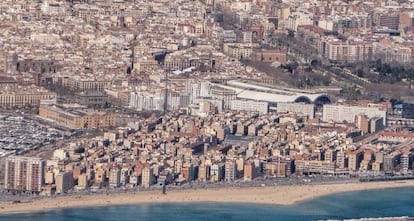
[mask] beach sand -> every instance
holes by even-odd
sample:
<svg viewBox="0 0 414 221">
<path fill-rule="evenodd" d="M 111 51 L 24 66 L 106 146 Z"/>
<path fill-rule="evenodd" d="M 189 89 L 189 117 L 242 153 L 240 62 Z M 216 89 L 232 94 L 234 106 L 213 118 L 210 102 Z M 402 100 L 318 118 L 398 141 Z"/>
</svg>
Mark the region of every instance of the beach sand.
<svg viewBox="0 0 414 221">
<path fill-rule="evenodd" d="M 73 195 L 58 197 L 49 197 L 31 201 L 18 203 L 4 202 L 0 202 L 0 214 L 30 212 L 42 211 L 54 209 L 97 206 L 120 205 L 142 204 L 153 203 L 177 203 L 200 202 L 246 203 L 261 204 L 287 205 L 325 195 L 343 192 L 377 189 L 400 187 L 414 187 L 414 180 L 409 180 L 405 181 L 373 182 L 336 184 L 297 185 L 289 186 L 254 187 L 240 188 L 227 188 L 207 189 L 181 190 L 168 191 L 165 195 L 158 191 L 150 191 L 131 193 L 84 195 Z"/>
</svg>

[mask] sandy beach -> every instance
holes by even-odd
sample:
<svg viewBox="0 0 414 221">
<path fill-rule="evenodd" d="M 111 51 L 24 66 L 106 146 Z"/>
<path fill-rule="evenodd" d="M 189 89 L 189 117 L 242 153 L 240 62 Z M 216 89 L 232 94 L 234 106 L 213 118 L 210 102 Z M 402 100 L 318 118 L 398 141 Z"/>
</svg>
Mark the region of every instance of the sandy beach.
<svg viewBox="0 0 414 221">
<path fill-rule="evenodd" d="M 18 203 L 4 202 L 0 202 L 0 214 L 43 211 L 54 209 L 80 207 L 118 205 L 158 203 L 177 203 L 200 202 L 246 203 L 283 205 L 287 205 L 325 195 L 343 192 L 377 189 L 414 186 L 414 180 L 406 180 L 408 181 L 376 182 L 337 184 L 302 185 L 286 186 L 239 188 L 198 189 L 194 190 L 171 191 L 164 195 L 159 191 L 149 192 L 125 193 L 105 195 L 75 195 L 59 197 L 52 197 L 31 201 Z"/>
</svg>

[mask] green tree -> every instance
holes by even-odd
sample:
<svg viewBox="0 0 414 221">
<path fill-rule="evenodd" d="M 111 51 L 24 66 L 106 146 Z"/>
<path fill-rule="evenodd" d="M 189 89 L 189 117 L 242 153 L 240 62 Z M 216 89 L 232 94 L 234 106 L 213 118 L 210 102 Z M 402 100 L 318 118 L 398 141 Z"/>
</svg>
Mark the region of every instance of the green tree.
<svg viewBox="0 0 414 221">
<path fill-rule="evenodd" d="M 365 75 L 364 71 L 362 69 L 358 69 L 357 72 L 357 76 L 360 77 L 364 77 Z"/>
</svg>

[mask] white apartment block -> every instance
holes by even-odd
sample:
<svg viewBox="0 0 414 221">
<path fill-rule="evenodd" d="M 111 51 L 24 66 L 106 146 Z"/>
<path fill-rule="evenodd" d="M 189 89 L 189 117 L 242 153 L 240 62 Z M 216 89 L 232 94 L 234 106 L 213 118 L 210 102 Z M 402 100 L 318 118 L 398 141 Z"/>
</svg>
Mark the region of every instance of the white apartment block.
<svg viewBox="0 0 414 221">
<path fill-rule="evenodd" d="M 139 111 L 146 110 L 163 110 L 163 101 L 164 99 L 159 96 L 145 92 L 141 92 L 137 91 L 139 92 L 132 92 L 131 95 L 129 107 L 135 109 Z"/>
<path fill-rule="evenodd" d="M 327 122 L 330 121 L 338 122 L 342 122 L 346 121 L 346 122 L 350 123 L 355 121 L 355 116 L 362 114 L 367 115 L 368 118 L 379 117 L 381 117 L 385 120 L 383 121 L 384 125 L 386 125 L 387 119 L 387 111 L 383 110 L 378 109 L 380 108 L 370 107 L 357 106 L 339 105 L 324 105 L 323 108 L 323 121 Z"/>
<path fill-rule="evenodd" d="M 309 13 L 301 12 L 296 12 L 292 14 L 291 14 L 288 19 L 289 22 L 288 29 L 296 32 L 299 25 L 313 25 L 313 15 Z"/>
<path fill-rule="evenodd" d="M 189 100 L 189 104 L 193 104 L 197 102 L 197 98 L 203 97 L 204 98 L 213 96 L 211 94 L 211 82 L 207 81 L 203 81 L 196 83 L 192 82 L 194 81 L 190 79 L 186 81 L 186 93 L 190 95 Z"/>
<path fill-rule="evenodd" d="M 242 111 L 253 111 L 258 112 L 264 114 L 268 113 L 268 106 L 269 106 L 267 102 L 256 101 L 248 100 L 231 100 L 230 107 L 231 110 Z"/>
<path fill-rule="evenodd" d="M 172 111 L 175 110 L 179 109 L 179 108 L 181 105 L 181 98 L 180 94 L 179 94 L 175 92 L 171 92 L 169 91 L 167 98 L 167 109 Z"/>
</svg>

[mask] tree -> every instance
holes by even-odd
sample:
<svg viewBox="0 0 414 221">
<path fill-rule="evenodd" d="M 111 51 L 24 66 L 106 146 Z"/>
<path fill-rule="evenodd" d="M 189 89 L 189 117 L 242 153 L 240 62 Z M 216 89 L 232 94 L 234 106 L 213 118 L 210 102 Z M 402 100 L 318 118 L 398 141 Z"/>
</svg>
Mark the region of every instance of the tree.
<svg viewBox="0 0 414 221">
<path fill-rule="evenodd" d="M 289 73 L 295 74 L 296 71 L 299 66 L 299 64 L 295 61 L 294 62 L 287 64 L 288 66 L 288 70 L 291 72 Z"/>
<path fill-rule="evenodd" d="M 357 72 L 357 76 L 360 77 L 364 77 L 365 74 L 363 70 L 362 69 L 358 69 Z"/>
<path fill-rule="evenodd" d="M 347 87 L 342 90 L 341 93 L 347 100 L 358 100 L 362 94 L 360 90 L 355 86 L 351 86 L 353 87 Z"/>
<path fill-rule="evenodd" d="M 250 60 L 248 59 L 243 58 L 239 59 L 239 62 L 243 65 L 247 66 L 250 62 Z"/>
<path fill-rule="evenodd" d="M 294 36 L 294 31 L 292 30 L 288 30 L 288 37 L 289 37 L 293 38 Z"/>
<path fill-rule="evenodd" d="M 320 61 L 316 59 L 313 59 L 310 64 L 311 64 L 312 67 L 315 68 L 320 66 Z"/>
</svg>

